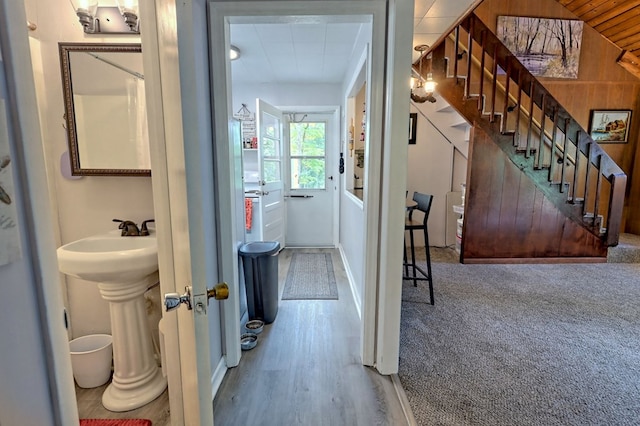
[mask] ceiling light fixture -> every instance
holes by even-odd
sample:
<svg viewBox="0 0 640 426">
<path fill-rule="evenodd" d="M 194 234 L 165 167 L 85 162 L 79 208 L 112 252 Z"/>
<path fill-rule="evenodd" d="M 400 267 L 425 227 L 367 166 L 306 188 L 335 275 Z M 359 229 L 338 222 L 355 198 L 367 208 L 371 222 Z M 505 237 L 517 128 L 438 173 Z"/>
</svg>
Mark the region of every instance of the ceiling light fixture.
<svg viewBox="0 0 640 426">
<path fill-rule="evenodd" d="M 421 103 L 428 101 L 434 103 L 436 100 L 433 94 L 437 83 L 433 80 L 431 70 L 431 53 L 426 57 L 429 61 L 429 71 L 426 80 L 423 78 L 422 65 L 424 54 L 425 51 L 429 49 L 428 45 L 423 44 L 415 47 L 414 50 L 420 52 L 419 65 L 419 77 L 412 79 L 411 98 L 414 102 Z"/>
<path fill-rule="evenodd" d="M 85 33 L 90 34 L 103 34 L 107 33 L 116 34 L 139 34 L 138 0 L 117 0 L 117 6 L 99 6 L 98 0 L 77 0 L 77 7 L 71 2 Z"/>
<path fill-rule="evenodd" d="M 229 57 L 231 61 L 238 59 L 240 56 L 240 49 L 233 45 L 231 45 L 230 48 Z"/>
</svg>

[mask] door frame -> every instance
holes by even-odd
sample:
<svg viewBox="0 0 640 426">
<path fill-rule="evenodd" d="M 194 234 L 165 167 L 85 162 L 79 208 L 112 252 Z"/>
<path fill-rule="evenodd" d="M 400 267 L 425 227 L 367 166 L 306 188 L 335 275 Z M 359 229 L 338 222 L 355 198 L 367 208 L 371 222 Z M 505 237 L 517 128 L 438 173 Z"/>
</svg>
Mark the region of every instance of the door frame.
<svg viewBox="0 0 640 426">
<path fill-rule="evenodd" d="M 335 176 L 333 182 L 337 187 L 333 192 L 333 211 L 332 243 L 334 247 L 338 247 L 339 239 L 340 196 L 340 181 L 341 177 L 338 171 L 338 167 L 339 153 L 341 148 L 340 133 L 340 115 L 341 107 L 337 105 L 335 106 L 278 106 L 285 115 L 289 113 L 301 114 L 322 115 L 330 116 L 329 121 L 331 124 L 331 136 L 334 142 L 332 150 L 326 153 L 326 157 L 327 165 L 326 170 L 327 174 Z M 285 149 L 285 156 L 286 160 L 290 160 L 289 129 L 285 129 L 285 142 L 287 142 Z M 285 166 L 285 169 L 289 171 L 285 177 L 286 181 L 285 186 L 286 192 L 290 190 L 289 184 L 290 180 L 290 166 Z M 284 121 L 288 126 L 289 121 L 286 117 Z"/>
<path fill-rule="evenodd" d="M 24 23 L 27 19 L 23 2 L 0 0 L 0 38 L 3 72 L 2 86 L 6 86 L 6 113 L 8 117 L 9 145 L 14 154 L 11 161 L 16 189 L 21 187 L 22 193 L 14 200 L 17 206 L 17 224 L 20 234 L 22 255 L 12 263 L 1 266 L 10 279 L 2 282 L 5 299 L 11 301 L 13 297 L 20 297 L 19 303 L 28 307 L 12 318 L 13 326 L 24 323 L 36 335 L 25 335 L 23 345 L 33 348 L 36 354 L 26 358 L 25 362 L 3 367 L 14 369 L 3 384 L 13 402 L 5 401 L 16 409 L 6 413 L 9 419 L 15 419 L 23 412 L 31 411 L 31 421 L 40 421 L 58 425 L 78 424 L 78 412 L 63 301 L 56 251 L 55 229 L 48 187 L 43 135 L 41 131 L 29 39 Z M 21 386 L 25 381 L 21 373 L 30 370 L 30 385 Z M 20 350 L 6 349 L 0 355 L 17 354 Z M 47 389 L 42 392 L 29 392 L 34 385 Z M 29 360 L 41 364 L 28 366 Z M 16 383 L 21 383 L 17 390 L 11 389 Z M 10 342 L 2 342 L 13 347 Z"/>
<path fill-rule="evenodd" d="M 398 366 L 401 277 L 404 216 L 403 200 L 406 183 L 406 167 L 408 128 L 406 123 L 409 112 L 409 87 L 407 83 L 410 74 L 413 21 L 413 0 L 341 1 L 264 1 L 220 2 L 211 0 L 209 4 L 209 31 L 212 86 L 214 117 L 214 141 L 229 141 L 228 127 L 220 124 L 228 122 L 232 116 L 230 67 L 227 58 L 229 47 L 229 22 L 244 22 L 248 17 L 330 15 L 371 15 L 373 19 L 372 43 L 371 70 L 369 121 L 367 131 L 370 141 L 381 141 L 376 145 L 370 145 L 366 159 L 367 163 L 366 189 L 364 195 L 365 225 L 365 266 L 363 308 L 361 323 L 361 354 L 363 365 L 373 365 L 383 374 L 396 374 Z M 218 168 L 217 173 L 226 176 L 232 175 L 232 162 Z M 233 241 L 223 239 L 222 246 L 228 246 Z"/>
</svg>

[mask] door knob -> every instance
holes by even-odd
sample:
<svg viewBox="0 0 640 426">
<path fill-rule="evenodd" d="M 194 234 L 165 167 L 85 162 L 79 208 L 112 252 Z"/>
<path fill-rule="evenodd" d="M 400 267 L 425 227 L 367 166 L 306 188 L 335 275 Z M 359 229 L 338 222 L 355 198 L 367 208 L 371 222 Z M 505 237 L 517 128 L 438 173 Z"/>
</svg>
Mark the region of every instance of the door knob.
<svg viewBox="0 0 640 426">
<path fill-rule="evenodd" d="M 182 295 L 175 293 L 165 293 L 164 298 L 165 311 L 168 312 L 178 308 L 181 304 L 185 303 L 190 311 L 192 308 L 190 287 L 185 287 L 186 292 Z"/>
</svg>

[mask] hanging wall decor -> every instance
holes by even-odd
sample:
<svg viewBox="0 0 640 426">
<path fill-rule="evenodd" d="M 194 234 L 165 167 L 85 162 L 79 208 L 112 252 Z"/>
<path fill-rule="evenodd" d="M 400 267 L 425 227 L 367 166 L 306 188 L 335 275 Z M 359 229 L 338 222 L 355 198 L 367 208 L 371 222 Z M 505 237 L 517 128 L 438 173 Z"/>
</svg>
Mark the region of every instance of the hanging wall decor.
<svg viewBox="0 0 640 426">
<path fill-rule="evenodd" d="M 248 109 L 246 104 L 243 103 L 241 108 L 237 112 L 233 114 L 234 118 L 240 120 L 241 124 L 241 129 L 242 147 L 245 149 L 257 149 L 256 125 L 255 114 Z"/>
<path fill-rule="evenodd" d="M 409 128 L 409 144 L 416 144 L 417 119 L 417 113 L 410 113 Z"/>
<path fill-rule="evenodd" d="M 631 115 L 631 110 L 592 110 L 591 113 L 589 128 L 589 133 L 593 140 L 599 143 L 628 143 L 629 128 Z"/>
<path fill-rule="evenodd" d="M 497 35 L 500 40 L 534 76 L 557 78 L 577 79 L 583 28 L 583 22 L 579 20 L 551 19 L 532 17 L 498 16 L 497 23 Z"/>
</svg>

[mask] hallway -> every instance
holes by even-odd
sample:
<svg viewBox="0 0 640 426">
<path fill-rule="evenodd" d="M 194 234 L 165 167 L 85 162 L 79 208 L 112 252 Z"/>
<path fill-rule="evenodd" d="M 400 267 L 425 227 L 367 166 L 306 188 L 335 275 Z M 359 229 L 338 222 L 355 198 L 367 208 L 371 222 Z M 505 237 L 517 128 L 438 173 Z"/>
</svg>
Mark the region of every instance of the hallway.
<svg viewBox="0 0 640 426">
<path fill-rule="evenodd" d="M 281 300 L 277 317 L 259 336 L 259 343 L 255 349 L 244 352 L 239 366 L 228 371 L 214 402 L 214 423 L 218 425 L 395 425 L 407 424 L 390 376 L 380 376 L 374 369 L 362 366 L 360 359 L 360 329 L 346 274 L 338 250 L 312 249 L 304 252 L 331 252 L 339 296 L 339 300 Z M 286 249 L 279 254 L 279 291 L 281 295 L 294 250 Z"/>
</svg>

